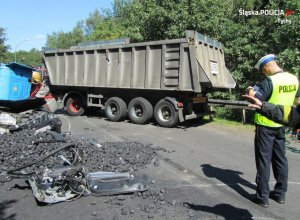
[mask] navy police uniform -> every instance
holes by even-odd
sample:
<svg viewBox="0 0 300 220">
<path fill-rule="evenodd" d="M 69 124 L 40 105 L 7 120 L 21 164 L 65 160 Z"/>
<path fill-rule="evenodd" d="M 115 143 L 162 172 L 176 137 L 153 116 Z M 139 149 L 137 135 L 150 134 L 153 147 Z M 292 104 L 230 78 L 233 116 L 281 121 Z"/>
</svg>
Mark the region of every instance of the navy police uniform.
<svg viewBox="0 0 300 220">
<path fill-rule="evenodd" d="M 270 169 L 272 163 L 273 172 L 276 183 L 274 187 L 273 196 L 279 199 L 280 203 L 284 203 L 285 194 L 287 190 L 288 170 L 288 162 L 285 153 L 285 127 L 281 124 L 275 122 L 269 119 L 257 111 L 255 115 L 256 132 L 255 133 L 255 159 L 257 172 L 256 177 L 256 182 L 257 186 L 256 193 L 257 199 L 261 202 L 262 206 L 267 207 L 270 191 L 269 187 Z M 298 78 L 287 72 L 280 71 L 270 76 L 266 76 L 265 80 L 259 86 L 254 96 L 263 101 L 267 101 L 272 104 L 281 105 L 292 106 L 295 98 L 300 96 L 299 83 Z M 265 64 L 275 59 L 275 55 L 267 55 L 260 60 L 257 64 L 256 67 L 261 70 Z"/>
</svg>

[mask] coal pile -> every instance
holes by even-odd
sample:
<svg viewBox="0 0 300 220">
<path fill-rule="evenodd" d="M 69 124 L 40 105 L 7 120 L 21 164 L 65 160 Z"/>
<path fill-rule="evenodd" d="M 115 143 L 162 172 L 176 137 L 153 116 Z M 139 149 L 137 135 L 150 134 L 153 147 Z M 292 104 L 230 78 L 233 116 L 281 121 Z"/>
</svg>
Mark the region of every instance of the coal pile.
<svg viewBox="0 0 300 220">
<path fill-rule="evenodd" d="M 8 133 L 0 135 L 0 169 L 2 173 L 3 173 L 11 169 L 14 169 L 25 165 L 31 162 L 35 161 L 39 158 L 48 154 L 52 151 L 62 146 L 62 143 L 54 143 L 34 144 L 35 141 L 42 141 L 53 140 L 52 136 L 44 132 L 36 134 L 34 130 L 26 129 L 20 131 L 12 133 Z M 51 157 L 40 163 L 24 169 L 21 171 L 26 173 L 34 171 L 40 171 L 46 168 L 52 168 L 58 165 L 61 165 L 62 163 L 61 159 L 56 156 Z M 0 181 L 4 182 L 12 180 L 7 176 L 6 178 L 1 178 Z"/>
<path fill-rule="evenodd" d="M 41 113 L 36 116 L 28 116 L 27 124 L 22 121 L 22 129 L 0 135 L 0 174 L 4 175 L 5 172 L 12 169 L 16 169 L 47 155 L 54 150 L 66 145 L 73 143 L 84 151 L 84 166 L 88 172 L 104 171 L 119 172 L 130 172 L 137 171 L 152 163 L 157 166 L 159 162 L 157 158 L 157 151 L 162 150 L 162 148 L 154 147 L 136 142 L 110 142 L 98 144 L 93 140 L 89 140 L 85 139 L 77 140 L 70 136 L 65 137 L 65 143 L 60 142 L 56 143 L 38 143 L 41 142 L 50 142 L 54 140 L 54 137 L 45 132 L 35 132 L 38 130 L 42 130 L 39 126 L 52 117 L 44 113 Z M 62 151 L 32 166 L 20 170 L 22 173 L 41 172 L 46 168 L 51 169 L 62 165 L 66 162 L 60 158 L 62 157 L 71 159 L 72 155 L 71 152 L 66 151 Z M 1 178 L 0 182 L 6 182 L 11 180 L 8 175 L 4 178 Z"/>
<path fill-rule="evenodd" d="M 88 168 L 90 172 L 99 171 L 122 172 L 128 172 L 137 171 L 143 168 L 152 163 L 157 166 L 159 163 L 157 156 L 157 152 L 163 148 L 155 147 L 136 142 L 109 142 L 98 144 L 89 144 L 88 141 L 82 141 L 78 146 L 84 151 L 85 155 L 85 160 L 84 165 Z"/>
</svg>

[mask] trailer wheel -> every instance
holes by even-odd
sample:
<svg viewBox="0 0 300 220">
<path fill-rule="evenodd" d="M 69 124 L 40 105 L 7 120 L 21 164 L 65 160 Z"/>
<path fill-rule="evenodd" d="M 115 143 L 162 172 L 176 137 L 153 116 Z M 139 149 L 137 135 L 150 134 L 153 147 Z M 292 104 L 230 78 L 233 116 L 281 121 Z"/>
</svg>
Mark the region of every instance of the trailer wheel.
<svg viewBox="0 0 300 220">
<path fill-rule="evenodd" d="M 162 99 L 156 105 L 154 109 L 154 115 L 155 119 L 160 126 L 165 127 L 172 127 L 176 126 L 179 121 L 179 114 L 177 110 L 175 108 L 173 104 L 166 100 Z"/>
<path fill-rule="evenodd" d="M 127 107 L 126 103 L 120 98 L 118 97 L 112 97 L 108 99 L 105 104 L 105 114 L 107 118 L 111 121 L 115 121 L 116 122 L 121 120 L 124 119 L 127 113 Z"/>
<path fill-rule="evenodd" d="M 74 116 L 80 116 L 84 114 L 85 110 L 83 106 L 83 102 L 82 102 L 81 98 L 74 96 L 70 96 L 72 97 L 69 97 L 66 103 L 66 110 L 69 115 Z"/>
<path fill-rule="evenodd" d="M 144 98 L 140 97 L 138 97 L 131 100 L 128 106 L 128 116 L 130 120 L 134 123 L 139 124 L 144 124 L 148 122 L 152 118 L 153 114 L 153 108 L 150 102 Z"/>
</svg>

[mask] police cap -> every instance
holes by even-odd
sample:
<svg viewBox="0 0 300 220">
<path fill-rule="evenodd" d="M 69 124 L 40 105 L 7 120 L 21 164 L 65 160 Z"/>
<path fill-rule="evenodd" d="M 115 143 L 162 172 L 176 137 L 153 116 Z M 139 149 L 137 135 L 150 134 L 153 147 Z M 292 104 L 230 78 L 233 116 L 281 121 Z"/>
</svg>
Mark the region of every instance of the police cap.
<svg viewBox="0 0 300 220">
<path fill-rule="evenodd" d="M 267 63 L 276 59 L 276 56 L 273 54 L 269 54 L 263 57 L 255 64 L 255 68 L 259 70 L 261 70 Z"/>
</svg>

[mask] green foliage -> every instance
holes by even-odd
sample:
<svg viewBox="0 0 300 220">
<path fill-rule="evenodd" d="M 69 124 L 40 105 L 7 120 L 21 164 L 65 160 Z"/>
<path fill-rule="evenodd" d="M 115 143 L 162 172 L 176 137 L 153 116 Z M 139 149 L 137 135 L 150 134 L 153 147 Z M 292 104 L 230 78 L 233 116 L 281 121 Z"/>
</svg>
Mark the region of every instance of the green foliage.
<svg viewBox="0 0 300 220">
<path fill-rule="evenodd" d="M 116 18 L 110 17 L 112 18 L 106 18 L 96 26 L 94 32 L 91 33 L 87 38 L 88 41 L 107 40 L 121 38 L 124 36 L 124 28 Z"/>
<path fill-rule="evenodd" d="M 229 108 L 221 107 L 215 107 L 214 109 L 215 113 L 214 117 L 216 118 L 229 120 L 233 121 L 242 122 L 243 120 L 243 114 L 242 109 Z M 245 120 L 247 124 L 254 124 L 254 117 L 255 111 L 251 111 L 247 110 L 246 112 L 246 116 Z"/>
<path fill-rule="evenodd" d="M 0 27 L 0 62 L 3 63 L 9 63 L 14 62 L 16 57 L 16 62 L 17 62 L 30 66 L 34 67 L 39 66 L 43 64 L 41 53 L 41 52 L 35 49 L 30 50 L 29 52 L 25 51 L 18 51 L 15 53 L 9 52 L 10 46 L 6 45 L 5 42 L 7 40 L 5 35 L 5 31 L 4 29 Z"/>
<path fill-rule="evenodd" d="M 57 32 L 53 32 L 53 34 L 47 36 L 47 42 L 46 46 L 52 48 L 57 48 L 66 49 L 76 45 L 81 42 L 85 40 L 85 36 L 83 31 L 80 27 L 76 27 L 71 31 L 66 33 L 62 31 Z"/>
<path fill-rule="evenodd" d="M 6 53 L 9 48 L 10 47 L 5 44 L 6 39 L 7 41 L 5 32 L 4 28 L 0 27 L 0 62 L 4 62 L 4 61 L 7 57 L 6 58 Z"/>
<path fill-rule="evenodd" d="M 215 116 L 215 117 L 220 118 L 226 118 L 228 120 L 233 120 L 237 121 L 242 122 L 242 110 L 240 109 L 232 109 L 221 107 L 217 107 L 214 109 L 216 113 Z"/>
<path fill-rule="evenodd" d="M 53 48 L 62 48 L 60 49 L 68 48 L 82 42 L 89 41 L 106 40 L 120 38 L 124 37 L 124 28 L 120 19 L 115 16 L 112 12 L 106 10 L 106 15 L 101 15 L 98 9 L 94 11 L 95 12 L 90 13 L 88 19 L 79 21 L 75 27 L 72 32 L 68 32 L 66 33 L 62 31 L 58 32 L 54 32 L 52 35 L 48 35 L 47 42 L 47 46 Z"/>
<path fill-rule="evenodd" d="M 186 28 L 187 14 L 185 1 L 177 1 L 167 0 L 163 1 L 147 0 L 144 1 L 128 1 L 122 5 L 123 4 L 116 4 L 117 17 L 120 17 L 122 22 L 125 27 L 125 35 L 130 38 L 132 42 L 143 41 L 158 40 L 162 39 L 175 38 L 183 36 Z M 131 2 L 131 4 L 127 3 Z"/>
<path fill-rule="evenodd" d="M 84 32 L 86 36 L 88 36 L 92 34 L 97 28 L 98 24 L 99 26 L 103 20 L 103 16 L 101 16 L 99 10 L 96 9 L 94 12 L 90 13 L 88 18 L 84 21 L 82 20 L 78 22 L 77 27 L 82 29 Z"/>
<path fill-rule="evenodd" d="M 41 51 L 35 49 L 31 49 L 29 52 L 25 51 L 18 51 L 16 55 L 17 61 L 18 62 L 24 64 L 28 66 L 37 67 L 42 65 L 43 63 L 41 52 Z"/>
<path fill-rule="evenodd" d="M 43 65 L 43 61 L 41 53 L 42 52 L 36 49 L 32 49 L 29 51 L 17 51 L 16 54 L 11 52 L 6 52 L 6 53 L 5 59 L 1 60 L 1 62 L 6 63 L 10 63 L 15 61 L 15 57 L 17 62 L 28 66 L 35 67 Z"/>
</svg>

